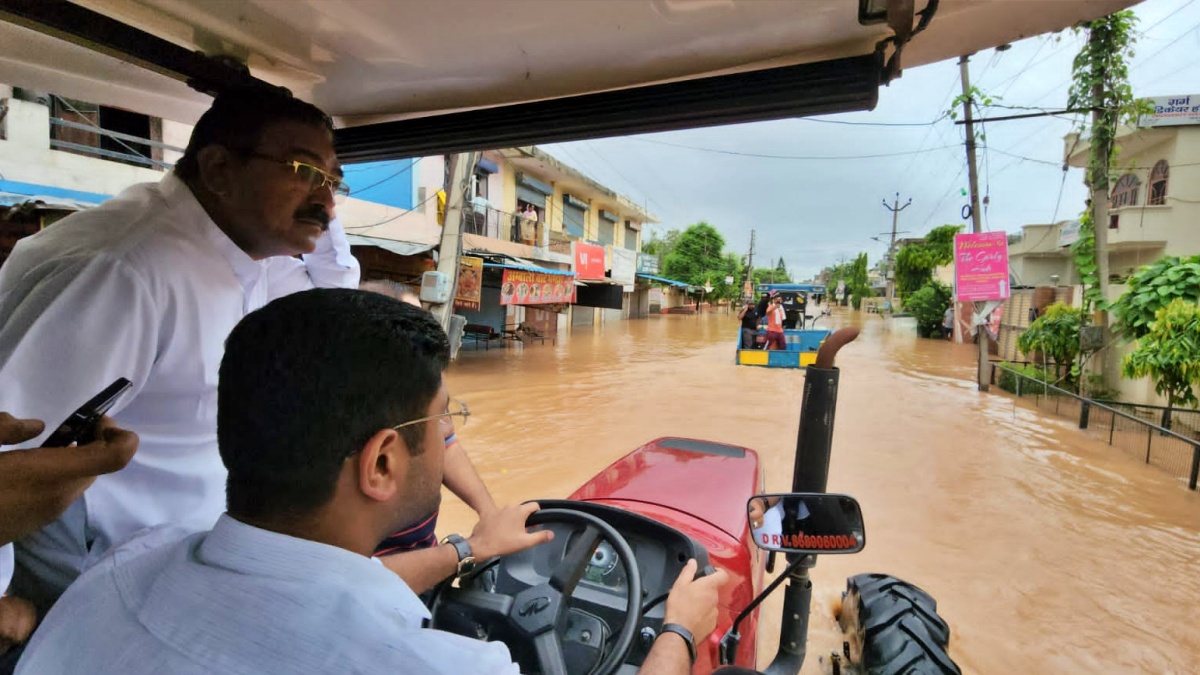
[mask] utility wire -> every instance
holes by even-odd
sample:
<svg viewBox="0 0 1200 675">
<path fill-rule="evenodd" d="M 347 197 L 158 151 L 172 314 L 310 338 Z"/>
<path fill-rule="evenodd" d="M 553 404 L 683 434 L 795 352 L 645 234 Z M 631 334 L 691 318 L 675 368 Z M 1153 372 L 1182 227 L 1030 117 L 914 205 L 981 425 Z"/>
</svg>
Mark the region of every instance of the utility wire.
<svg viewBox="0 0 1200 675">
<path fill-rule="evenodd" d="M 639 142 L 704 152 L 728 155 L 767 159 L 806 160 L 818 161 L 825 160 L 845 160 L 868 159 L 914 155 L 926 152 L 932 152 L 954 146 L 945 146 L 931 149 L 927 151 L 920 150 L 864 155 L 830 156 L 805 156 L 777 155 L 742 152 L 702 147 L 638 138 L 633 139 Z"/>
</svg>

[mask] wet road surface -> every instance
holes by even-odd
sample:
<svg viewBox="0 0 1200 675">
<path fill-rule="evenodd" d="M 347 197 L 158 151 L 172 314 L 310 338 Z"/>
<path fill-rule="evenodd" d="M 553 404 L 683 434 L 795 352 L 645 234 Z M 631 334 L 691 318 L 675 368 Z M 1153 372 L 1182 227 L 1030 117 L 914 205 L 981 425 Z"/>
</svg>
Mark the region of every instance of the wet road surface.
<svg viewBox="0 0 1200 675">
<path fill-rule="evenodd" d="M 847 575 L 886 571 L 932 592 L 952 629 L 951 654 L 966 673 L 1190 673 L 1200 671 L 1200 632 L 1195 629 L 1200 601 L 1200 498 L 1161 471 L 1133 461 L 1060 420 L 1018 404 L 998 390 L 980 395 L 974 386 L 975 347 L 917 338 L 911 329 L 873 315 L 835 315 L 832 326 L 860 324 L 864 334 L 840 353 L 841 381 L 828 490 L 853 494 L 863 506 L 868 544 L 857 556 L 823 556 L 815 570 L 812 630 L 805 673 L 828 672 L 827 655 L 842 644 L 833 619 Z M 797 371 L 733 366 L 731 345 L 738 328 L 734 316 L 721 313 L 614 322 L 561 334 L 558 343 L 462 354 L 447 375 L 452 394 L 469 402 L 473 415 L 459 436 L 499 503 L 564 497 L 612 461 L 649 440 L 674 434 L 750 446 L 761 453 L 769 490 L 788 490 L 804 376 Z M 438 534 L 471 530 L 474 514 L 448 494 Z M 765 605 L 759 655 L 764 667 L 777 641 L 780 596 Z"/>
</svg>

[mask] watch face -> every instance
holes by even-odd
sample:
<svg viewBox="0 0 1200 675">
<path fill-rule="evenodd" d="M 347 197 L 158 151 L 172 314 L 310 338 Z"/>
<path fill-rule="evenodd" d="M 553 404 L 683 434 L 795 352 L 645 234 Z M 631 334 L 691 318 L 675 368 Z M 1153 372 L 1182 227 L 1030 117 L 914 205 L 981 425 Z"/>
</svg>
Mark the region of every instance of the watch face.
<svg viewBox="0 0 1200 675">
<path fill-rule="evenodd" d="M 467 556 L 459 561 L 458 566 L 458 574 L 461 575 L 471 572 L 475 566 L 475 560 L 473 556 Z"/>
</svg>

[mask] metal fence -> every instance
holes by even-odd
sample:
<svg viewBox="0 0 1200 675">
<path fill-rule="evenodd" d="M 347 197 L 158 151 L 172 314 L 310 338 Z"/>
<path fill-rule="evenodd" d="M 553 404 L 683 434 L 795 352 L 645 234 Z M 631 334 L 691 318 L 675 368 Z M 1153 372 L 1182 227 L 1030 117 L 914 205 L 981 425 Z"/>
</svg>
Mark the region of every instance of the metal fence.
<svg viewBox="0 0 1200 675">
<path fill-rule="evenodd" d="M 1188 408 L 1169 407 L 1102 400 L 1098 402 L 1178 433 L 1184 436 L 1200 440 L 1200 410 Z"/>
<path fill-rule="evenodd" d="M 1133 410 L 1135 404 L 1114 404 L 1086 398 L 998 364 L 993 364 L 992 383 L 1022 399 L 1032 401 L 1038 409 L 1062 418 L 1074 420 L 1085 433 L 1123 451 L 1135 459 L 1162 469 L 1181 480 L 1186 480 L 1189 490 L 1196 490 L 1198 474 L 1200 470 L 1200 438 L 1189 437 L 1188 432 L 1179 424 L 1174 431 L 1144 419 L 1144 411 Z M 1155 406 L 1139 406 L 1151 409 Z"/>
</svg>

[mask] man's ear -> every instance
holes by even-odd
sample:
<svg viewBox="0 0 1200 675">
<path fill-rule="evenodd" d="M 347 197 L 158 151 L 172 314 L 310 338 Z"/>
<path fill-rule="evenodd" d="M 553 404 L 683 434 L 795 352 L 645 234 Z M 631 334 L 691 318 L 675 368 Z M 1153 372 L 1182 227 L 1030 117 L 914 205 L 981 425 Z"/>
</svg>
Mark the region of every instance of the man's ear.
<svg viewBox="0 0 1200 675">
<path fill-rule="evenodd" d="M 206 190 L 218 196 L 224 196 L 230 191 L 232 178 L 230 170 L 235 160 L 232 151 L 220 145 L 210 144 L 199 151 L 197 155 L 197 163 L 199 170 L 198 180 Z"/>
<path fill-rule="evenodd" d="M 404 486 L 410 466 L 410 456 L 405 442 L 399 433 L 392 429 L 384 429 L 379 431 L 366 441 L 357 459 L 358 486 L 363 495 L 378 501 L 385 501 L 390 499 Z"/>
</svg>

